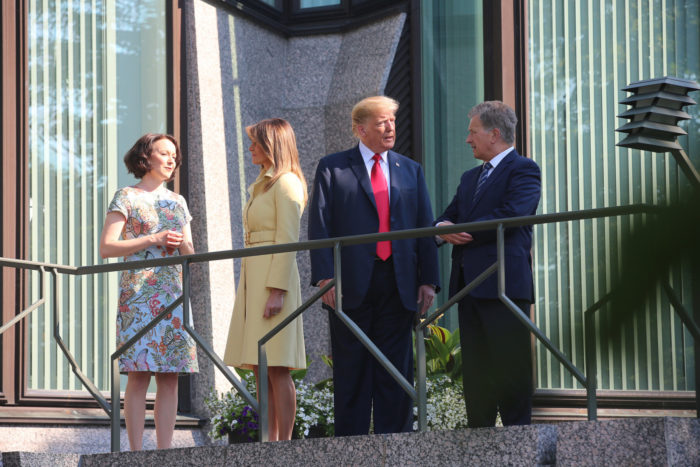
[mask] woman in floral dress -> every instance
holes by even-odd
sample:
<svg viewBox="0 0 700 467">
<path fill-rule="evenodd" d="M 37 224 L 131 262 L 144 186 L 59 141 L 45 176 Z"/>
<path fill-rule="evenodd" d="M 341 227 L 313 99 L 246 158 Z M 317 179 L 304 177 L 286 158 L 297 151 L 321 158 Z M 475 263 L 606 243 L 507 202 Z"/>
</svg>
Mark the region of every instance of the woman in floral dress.
<svg viewBox="0 0 700 467">
<path fill-rule="evenodd" d="M 136 185 L 118 190 L 109 206 L 101 237 L 100 250 L 102 258 L 123 256 L 126 261 L 150 259 L 173 255 L 194 253 L 189 222 L 191 218 L 184 198 L 166 188 L 164 182 L 171 180 L 181 161 L 179 148 L 174 136 L 150 133 L 141 137 L 123 158 L 128 170 L 141 180 Z M 119 361 L 120 371 L 128 374 L 124 403 L 126 426 L 131 450 L 141 450 L 144 427 L 146 394 L 153 373 L 157 386 L 154 416 L 158 449 L 170 447 L 176 418 L 179 374 L 198 372 L 195 343 L 183 327 L 183 306 L 179 306 L 125 352 Z M 177 265 L 122 271 L 117 318 L 117 348 L 121 346 L 182 294 L 181 267 Z"/>
</svg>

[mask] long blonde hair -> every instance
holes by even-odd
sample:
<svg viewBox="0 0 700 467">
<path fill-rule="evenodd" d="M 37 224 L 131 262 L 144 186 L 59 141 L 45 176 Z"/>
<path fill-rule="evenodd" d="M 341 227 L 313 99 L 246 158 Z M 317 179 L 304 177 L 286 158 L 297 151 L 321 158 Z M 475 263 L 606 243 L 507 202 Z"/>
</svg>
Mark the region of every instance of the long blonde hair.
<svg viewBox="0 0 700 467">
<path fill-rule="evenodd" d="M 290 124 L 286 120 L 277 118 L 263 120 L 255 124 L 246 127 L 246 132 L 251 140 L 257 143 L 270 160 L 275 170 L 271 179 L 264 185 L 265 192 L 285 173 L 290 172 L 296 175 L 301 180 L 304 196 L 304 205 L 307 201 L 307 184 L 300 166 L 295 134 Z"/>
</svg>

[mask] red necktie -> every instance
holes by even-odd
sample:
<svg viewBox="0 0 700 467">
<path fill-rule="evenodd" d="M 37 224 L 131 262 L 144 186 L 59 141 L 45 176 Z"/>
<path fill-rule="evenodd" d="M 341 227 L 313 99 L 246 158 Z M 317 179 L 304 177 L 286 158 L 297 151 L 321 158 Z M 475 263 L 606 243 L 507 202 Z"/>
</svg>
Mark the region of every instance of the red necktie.
<svg viewBox="0 0 700 467">
<path fill-rule="evenodd" d="M 390 231 L 389 199 L 386 179 L 380 165 L 381 156 L 376 154 L 372 157 L 375 161 L 371 171 L 371 182 L 377 207 L 379 222 L 379 233 Z M 376 250 L 376 255 L 385 262 L 391 255 L 391 241 L 383 241 L 377 243 Z"/>
</svg>

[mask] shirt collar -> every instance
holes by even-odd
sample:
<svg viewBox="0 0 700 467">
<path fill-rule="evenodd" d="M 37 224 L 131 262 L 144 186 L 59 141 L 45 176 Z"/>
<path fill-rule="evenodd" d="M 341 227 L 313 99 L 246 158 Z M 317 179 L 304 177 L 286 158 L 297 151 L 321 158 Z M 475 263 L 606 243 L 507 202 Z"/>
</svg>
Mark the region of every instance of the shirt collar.
<svg viewBox="0 0 700 467">
<path fill-rule="evenodd" d="M 370 149 L 366 146 L 360 141 L 359 144 L 359 149 L 364 162 L 367 166 L 371 160 L 374 155 L 376 153 Z M 387 159 L 388 151 L 383 152 L 379 153 L 380 156 L 385 163 L 388 163 Z"/>
<path fill-rule="evenodd" d="M 512 146 L 507 149 L 500 153 L 494 157 L 489 161 L 492 167 L 495 168 L 505 157 L 507 155 L 515 148 Z"/>
</svg>

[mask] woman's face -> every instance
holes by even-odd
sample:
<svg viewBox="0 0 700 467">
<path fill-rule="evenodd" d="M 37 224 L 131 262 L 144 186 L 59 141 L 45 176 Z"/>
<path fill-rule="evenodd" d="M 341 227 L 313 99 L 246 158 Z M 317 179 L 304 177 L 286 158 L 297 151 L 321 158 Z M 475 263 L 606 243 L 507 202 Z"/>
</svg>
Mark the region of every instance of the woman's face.
<svg viewBox="0 0 700 467">
<path fill-rule="evenodd" d="M 175 145 L 168 139 L 163 138 L 153 143 L 153 149 L 149 159 L 151 169 L 148 173 L 164 181 L 170 180 L 176 167 L 176 158 L 177 154 Z"/>
<path fill-rule="evenodd" d="M 251 144 L 249 148 L 252 158 L 252 163 L 256 165 L 260 165 L 267 170 L 270 166 L 270 160 L 268 155 L 264 152 L 262 148 L 255 140 L 251 140 Z"/>
</svg>

